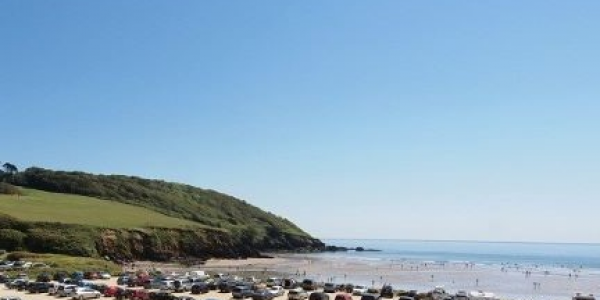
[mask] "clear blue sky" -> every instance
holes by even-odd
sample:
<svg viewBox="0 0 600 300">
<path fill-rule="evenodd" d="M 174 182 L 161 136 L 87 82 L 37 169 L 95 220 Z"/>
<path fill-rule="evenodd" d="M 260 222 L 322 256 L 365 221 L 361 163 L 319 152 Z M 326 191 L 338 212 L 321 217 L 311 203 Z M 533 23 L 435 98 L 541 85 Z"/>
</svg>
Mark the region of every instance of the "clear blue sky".
<svg viewBox="0 0 600 300">
<path fill-rule="evenodd" d="M 0 158 L 26 168 L 32 165 L 56 169 L 135 175 L 187 183 L 231 194 L 287 218 L 319 238 L 401 238 L 581 242 L 600 242 L 597 224 L 600 208 L 600 1 L 138 1 L 0 1 L 0 103 L 3 125 Z"/>
</svg>

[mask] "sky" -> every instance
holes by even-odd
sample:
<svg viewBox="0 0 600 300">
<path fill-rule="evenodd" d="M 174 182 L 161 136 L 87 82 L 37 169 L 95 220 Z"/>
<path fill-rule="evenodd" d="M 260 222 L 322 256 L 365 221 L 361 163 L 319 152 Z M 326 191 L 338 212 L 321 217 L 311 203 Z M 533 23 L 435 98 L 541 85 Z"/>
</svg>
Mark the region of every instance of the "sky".
<svg viewBox="0 0 600 300">
<path fill-rule="evenodd" d="M 0 0 L 0 106 L 3 120 L 0 159 L 24 168 L 32 166 L 107 174 L 125 174 L 185 183 L 230 194 L 290 220 L 317 238 L 369 238 L 564 242 L 600 242 L 596 224 L 600 213 L 600 135 L 600 2 L 596 1 L 215 1 L 36 1 Z"/>
</svg>

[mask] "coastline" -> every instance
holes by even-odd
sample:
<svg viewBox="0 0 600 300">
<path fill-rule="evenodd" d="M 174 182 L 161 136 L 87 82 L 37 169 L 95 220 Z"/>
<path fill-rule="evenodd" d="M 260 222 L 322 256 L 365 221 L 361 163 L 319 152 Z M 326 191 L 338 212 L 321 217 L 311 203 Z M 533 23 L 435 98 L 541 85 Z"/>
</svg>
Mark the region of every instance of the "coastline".
<svg viewBox="0 0 600 300">
<path fill-rule="evenodd" d="M 471 291 L 482 291 L 494 293 L 499 299 L 569 299 L 577 293 L 588 294 L 600 294 L 600 270 L 589 269 L 573 270 L 557 266 L 506 264 L 480 264 L 465 262 L 440 262 L 409 260 L 361 260 L 350 257 L 334 259 L 314 253 L 290 254 L 266 253 L 275 258 L 259 259 L 255 258 L 239 260 L 208 260 L 203 268 L 210 271 L 220 270 L 224 272 L 245 274 L 252 273 L 283 277 L 288 276 L 302 279 L 309 278 L 322 282 L 349 283 L 380 287 L 384 284 L 392 284 L 395 289 L 412 290 L 427 292 L 438 286 L 444 287 L 448 293 L 454 294 L 460 290 Z"/>
</svg>

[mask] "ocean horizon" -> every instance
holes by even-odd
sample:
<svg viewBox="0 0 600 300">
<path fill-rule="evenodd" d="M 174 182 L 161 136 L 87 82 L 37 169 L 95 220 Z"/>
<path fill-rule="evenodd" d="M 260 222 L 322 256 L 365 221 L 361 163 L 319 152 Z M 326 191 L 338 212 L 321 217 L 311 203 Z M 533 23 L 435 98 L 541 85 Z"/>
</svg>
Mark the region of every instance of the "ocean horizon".
<svg viewBox="0 0 600 300">
<path fill-rule="evenodd" d="M 585 268 L 600 269 L 600 243 L 572 243 L 550 242 L 520 242 L 446 240 L 385 239 L 322 239 L 325 244 L 352 248 L 361 247 L 380 251 L 356 251 L 324 253 L 323 256 L 340 259 L 347 258 L 370 260 L 398 261 L 403 260 L 442 262 L 467 262 L 485 265 L 507 264 L 530 265 L 553 267 L 561 267 L 567 269 L 580 269 Z"/>
</svg>

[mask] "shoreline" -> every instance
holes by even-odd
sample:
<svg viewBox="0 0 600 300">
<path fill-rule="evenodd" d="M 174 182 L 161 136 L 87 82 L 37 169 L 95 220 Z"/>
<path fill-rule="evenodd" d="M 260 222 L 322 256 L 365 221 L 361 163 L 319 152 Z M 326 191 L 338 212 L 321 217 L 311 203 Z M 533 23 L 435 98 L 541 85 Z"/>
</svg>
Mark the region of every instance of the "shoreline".
<svg viewBox="0 0 600 300">
<path fill-rule="evenodd" d="M 600 295 L 600 269 L 586 269 L 574 270 L 558 266 L 506 264 L 478 264 L 470 262 L 439 262 L 412 260 L 358 260 L 350 258 L 334 258 L 312 253 L 291 254 L 265 253 L 275 258 L 267 259 L 223 260 L 209 260 L 204 266 L 207 270 L 223 268 L 233 273 L 253 271 L 265 274 L 288 275 L 297 278 L 310 278 L 321 282 L 350 283 L 379 287 L 384 284 L 391 284 L 397 289 L 425 292 L 432 290 L 437 286 L 442 286 L 450 293 L 455 293 L 461 290 L 490 292 L 502 299 L 569 299 L 577 293 Z"/>
</svg>

